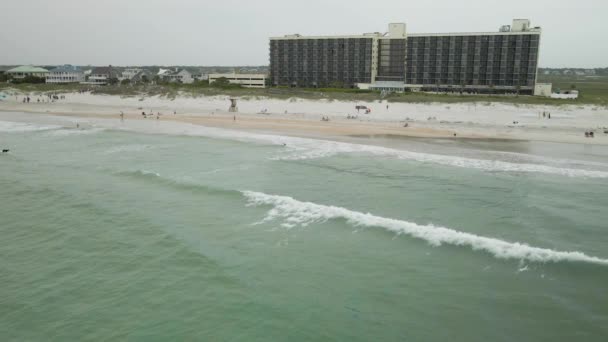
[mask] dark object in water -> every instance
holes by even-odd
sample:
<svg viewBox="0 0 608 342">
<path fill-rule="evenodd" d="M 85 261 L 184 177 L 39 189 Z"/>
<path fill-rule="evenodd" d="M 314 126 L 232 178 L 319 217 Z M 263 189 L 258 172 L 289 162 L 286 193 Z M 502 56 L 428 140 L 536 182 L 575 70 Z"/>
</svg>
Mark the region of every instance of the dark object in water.
<svg viewBox="0 0 608 342">
<path fill-rule="evenodd" d="M 2 149 L 2 153 L 7 153 L 11 150 L 8 149 Z"/>
</svg>

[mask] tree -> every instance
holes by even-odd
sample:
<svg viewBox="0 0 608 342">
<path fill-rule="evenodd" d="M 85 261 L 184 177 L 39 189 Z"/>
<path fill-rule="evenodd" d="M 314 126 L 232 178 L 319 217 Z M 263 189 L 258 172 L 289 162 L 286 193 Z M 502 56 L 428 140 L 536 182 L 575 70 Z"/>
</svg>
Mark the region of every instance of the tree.
<svg viewBox="0 0 608 342">
<path fill-rule="evenodd" d="M 119 82 L 118 78 L 114 77 L 113 77 L 108 80 L 108 84 L 113 85 L 119 84 L 117 83 Z"/>
<path fill-rule="evenodd" d="M 130 80 L 128 79 L 124 79 L 119 83 L 123 86 L 126 86 L 130 84 Z"/>
<path fill-rule="evenodd" d="M 21 79 L 13 79 L 13 82 L 16 83 L 22 83 L 39 84 L 44 83 L 47 81 L 44 79 L 46 78 L 29 75 Z"/>
</svg>

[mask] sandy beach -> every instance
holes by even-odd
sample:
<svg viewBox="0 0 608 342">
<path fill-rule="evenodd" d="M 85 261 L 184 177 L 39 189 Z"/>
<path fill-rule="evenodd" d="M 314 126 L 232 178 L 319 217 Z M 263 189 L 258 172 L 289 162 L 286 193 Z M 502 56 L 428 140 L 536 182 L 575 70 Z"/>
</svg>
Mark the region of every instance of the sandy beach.
<svg viewBox="0 0 608 342">
<path fill-rule="evenodd" d="M 294 99 L 282 100 L 262 98 L 238 98 L 238 113 L 229 113 L 229 98 L 225 96 L 201 97 L 127 97 L 81 93 L 65 94 L 65 98 L 48 103 L 48 97 L 30 94 L 30 103 L 23 103 L 23 94 L 5 92 L 5 97 L 0 103 L 0 111 L 36 113 L 87 118 L 114 118 L 120 121 L 120 112 L 124 113 L 124 120 L 153 120 L 183 122 L 205 126 L 297 136 L 321 137 L 326 138 L 365 135 L 387 135 L 419 137 L 505 139 L 594 144 L 608 144 L 608 134 L 603 133 L 608 127 L 608 110 L 602 107 L 565 105 L 561 107 L 479 103 L 465 104 L 423 104 L 376 102 L 356 102 Z M 359 104 L 371 109 L 369 115 L 355 109 Z M 595 131 L 595 138 L 585 138 L 585 131 Z M 152 115 L 144 119 L 142 112 Z M 321 117 L 328 117 L 330 121 L 322 121 Z"/>
</svg>

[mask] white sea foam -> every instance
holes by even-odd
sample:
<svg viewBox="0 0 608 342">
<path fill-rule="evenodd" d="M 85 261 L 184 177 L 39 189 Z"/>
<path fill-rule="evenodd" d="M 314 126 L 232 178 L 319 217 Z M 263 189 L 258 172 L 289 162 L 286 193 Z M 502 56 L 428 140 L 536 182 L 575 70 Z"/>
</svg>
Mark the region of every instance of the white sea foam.
<svg viewBox="0 0 608 342">
<path fill-rule="evenodd" d="M 500 259 L 511 259 L 532 262 L 581 262 L 608 265 L 608 259 L 604 259 L 587 255 L 579 251 L 568 252 L 530 246 L 524 243 L 503 241 L 499 239 L 480 236 L 447 228 L 430 225 L 420 225 L 411 222 L 381 217 L 354 211 L 339 207 L 321 205 L 309 202 L 302 202 L 286 196 L 271 195 L 257 192 L 246 191 L 242 192 L 251 206 L 266 205 L 273 206 L 262 222 L 267 222 L 275 220 L 283 220 L 282 227 L 290 228 L 324 222 L 333 219 L 344 219 L 353 226 L 380 227 L 398 234 L 403 234 L 427 241 L 431 246 L 438 246 L 445 244 L 460 246 L 467 246 L 476 251 L 484 251 Z"/>
<path fill-rule="evenodd" d="M 543 173 L 574 177 L 608 178 L 608 171 L 602 171 L 560 167 L 540 164 L 522 163 L 515 163 L 497 160 L 478 159 L 446 155 L 415 152 L 375 146 L 318 140 L 294 138 L 298 140 L 284 153 L 274 158 L 278 160 L 300 160 L 320 158 L 343 153 L 364 153 L 373 155 L 390 157 L 405 160 L 411 160 L 424 163 L 431 163 L 454 167 L 467 168 L 493 172 L 518 172 Z"/>
<path fill-rule="evenodd" d="M 193 136 L 199 136 L 248 142 L 252 141 L 284 146 L 283 150 L 270 159 L 277 160 L 301 160 L 328 157 L 338 154 L 362 153 L 366 154 L 447 166 L 482 170 L 492 172 L 517 172 L 542 173 L 573 177 L 608 178 L 608 171 L 590 170 L 583 168 L 562 167 L 537 163 L 518 163 L 489 159 L 479 159 L 456 156 L 416 152 L 385 147 L 316 139 L 254 133 L 180 123 L 148 121 L 144 120 L 138 121 L 132 120 L 119 125 L 115 120 L 99 119 L 90 119 L 90 123 L 100 126 L 116 129 L 152 133 Z M 558 165 L 565 161 L 555 160 Z"/>
<path fill-rule="evenodd" d="M 37 125 L 28 123 L 16 122 L 4 121 L 0 121 L 0 132 L 12 133 L 25 132 L 29 132 L 49 130 L 53 130 L 61 128 L 61 126 L 55 125 Z"/>
</svg>

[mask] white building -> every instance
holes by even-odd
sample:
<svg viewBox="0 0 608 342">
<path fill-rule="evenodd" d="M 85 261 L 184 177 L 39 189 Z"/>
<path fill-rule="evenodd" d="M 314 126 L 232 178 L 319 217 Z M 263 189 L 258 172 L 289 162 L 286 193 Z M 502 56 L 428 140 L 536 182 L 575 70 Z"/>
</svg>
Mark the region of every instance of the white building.
<svg viewBox="0 0 608 342">
<path fill-rule="evenodd" d="M 130 80 L 141 72 L 142 72 L 143 69 L 137 68 L 126 68 L 122 73 L 120 79 L 121 81 L 126 79 L 129 80 Z"/>
<path fill-rule="evenodd" d="M 46 83 L 60 84 L 63 83 L 77 83 L 82 82 L 86 79 L 84 73 L 79 67 L 70 65 L 63 65 L 49 71 L 48 75 L 46 77 Z"/>
<path fill-rule="evenodd" d="M 182 70 L 177 70 L 173 72 L 166 72 L 161 75 L 159 74 L 163 80 L 171 82 L 177 82 L 185 84 L 189 84 L 193 83 L 195 79 L 191 73 L 185 69 L 180 69 Z"/>
<path fill-rule="evenodd" d="M 242 74 L 233 73 L 229 74 L 209 74 L 209 83 L 211 84 L 221 78 L 226 78 L 230 83 L 234 84 L 238 84 L 243 87 L 250 88 L 266 88 L 266 81 L 268 77 L 266 74 Z"/>
<path fill-rule="evenodd" d="M 535 85 L 534 94 L 535 96 L 550 97 L 551 97 L 552 93 L 552 84 L 550 83 L 538 83 Z"/>
<path fill-rule="evenodd" d="M 98 67 L 93 69 L 91 73 L 88 77 L 88 81 L 82 83 L 85 84 L 98 85 L 106 85 L 110 83 L 112 79 L 118 80 L 118 73 L 110 66 L 108 67 Z"/>
</svg>

